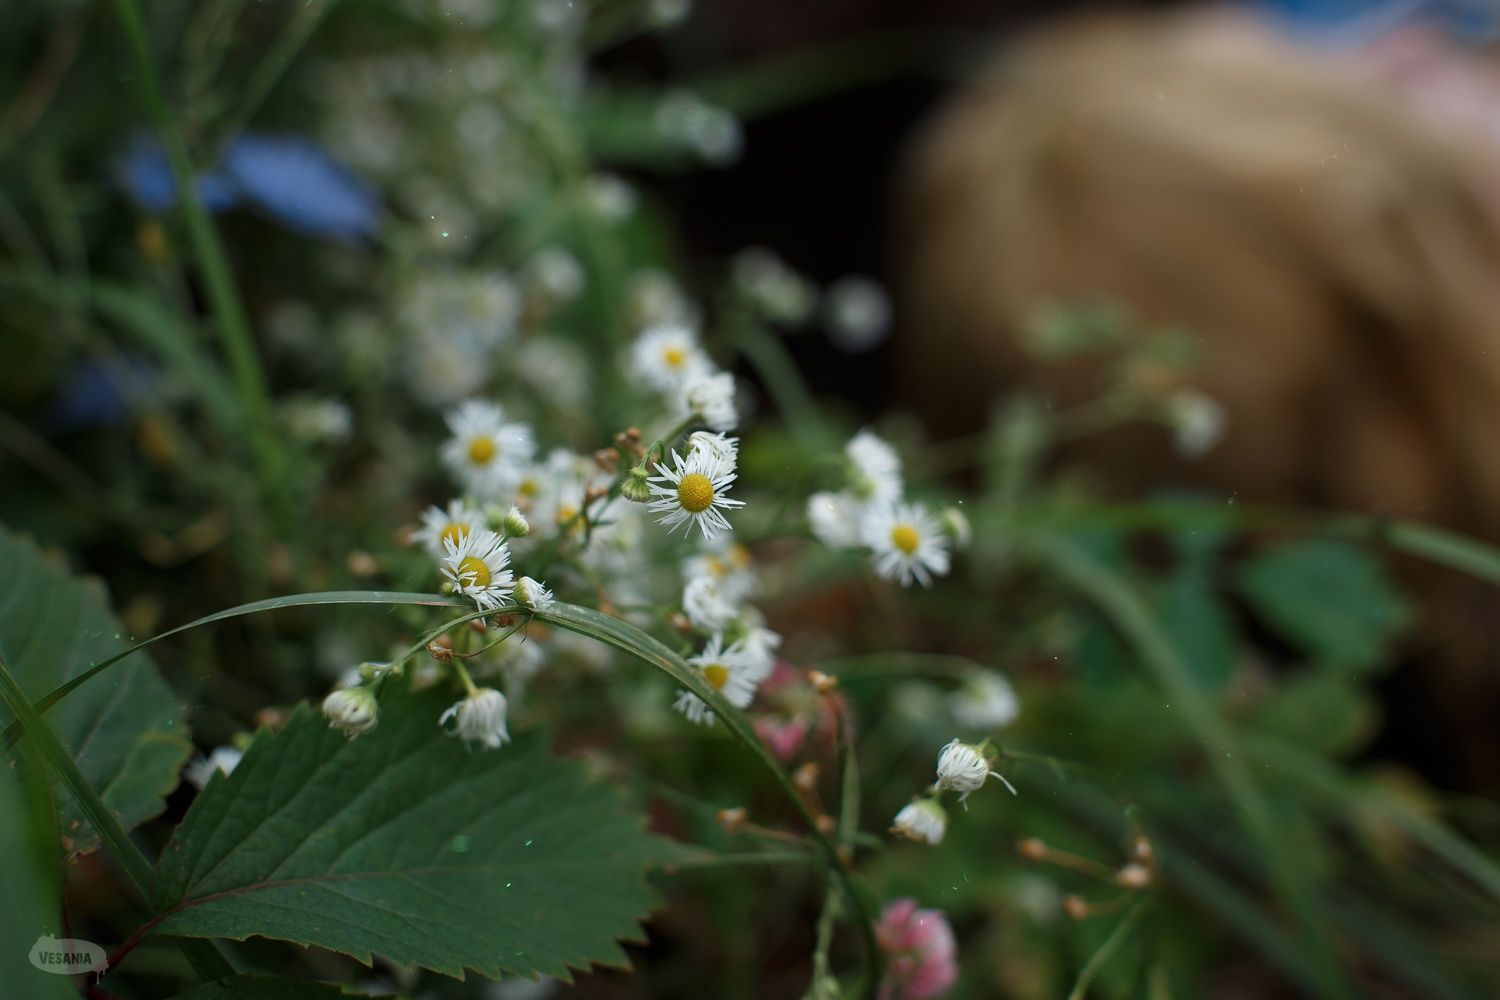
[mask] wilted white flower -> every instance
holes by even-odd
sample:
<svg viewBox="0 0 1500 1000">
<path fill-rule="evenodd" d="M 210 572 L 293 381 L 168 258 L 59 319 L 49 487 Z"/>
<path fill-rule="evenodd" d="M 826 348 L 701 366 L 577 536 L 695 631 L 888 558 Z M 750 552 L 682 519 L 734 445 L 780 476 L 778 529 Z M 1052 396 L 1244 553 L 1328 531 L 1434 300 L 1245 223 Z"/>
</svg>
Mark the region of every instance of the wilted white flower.
<svg viewBox="0 0 1500 1000">
<path fill-rule="evenodd" d="M 555 602 L 552 592 L 547 588 L 545 584 L 529 576 L 522 576 L 515 586 L 515 593 L 517 598 L 522 605 L 534 611 L 543 612 L 548 610 Z"/>
<path fill-rule="evenodd" d="M 733 473 L 722 473 L 708 457 L 699 454 L 685 460 L 673 450 L 673 467 L 659 464 L 660 475 L 650 477 L 649 482 L 653 498 L 647 507 L 650 511 L 664 515 L 657 520 L 671 531 L 682 525 L 689 531 L 697 523 L 704 538 L 711 538 L 719 532 L 730 530 L 730 525 L 722 510 L 742 506 L 744 501 L 731 499 L 725 495 L 737 476 Z"/>
<path fill-rule="evenodd" d="M 457 543 L 462 536 L 484 526 L 485 520 L 481 512 L 461 499 L 454 499 L 444 508 L 431 506 L 421 515 L 422 523 L 421 528 L 412 534 L 412 540 L 420 545 L 436 558 L 440 558 L 444 555 L 443 541 L 450 540 Z"/>
<path fill-rule="evenodd" d="M 859 353 L 872 349 L 884 340 L 889 330 L 891 321 L 891 304 L 885 292 L 879 284 L 864 276 L 848 276 L 837 281 L 828 289 L 825 299 L 825 313 L 830 338 L 837 347 L 848 353 Z"/>
<path fill-rule="evenodd" d="M 861 504 L 878 504 L 891 502 L 900 498 L 903 491 L 900 459 L 894 448 L 873 432 L 866 430 L 858 432 L 846 445 L 845 452 L 849 468 L 849 494 Z"/>
<path fill-rule="evenodd" d="M 337 728 L 352 737 L 372 730 L 378 722 L 379 708 L 377 699 L 372 689 L 366 686 L 355 686 L 333 691 L 322 702 L 322 711 L 332 727 Z"/>
<path fill-rule="evenodd" d="M 919 503 L 880 504 L 866 513 L 861 528 L 862 542 L 872 551 L 872 561 L 877 574 L 886 580 L 898 580 L 902 586 L 910 586 L 914 581 L 928 587 L 934 575 L 940 576 L 947 573 L 950 565 L 946 538 L 941 532 L 937 520 Z"/>
<path fill-rule="evenodd" d="M 204 788 L 215 772 L 221 772 L 226 776 L 231 773 L 243 757 L 243 751 L 233 746 L 220 746 L 211 751 L 207 756 L 194 758 L 184 766 L 183 775 L 186 780 L 200 790 Z"/>
<path fill-rule="evenodd" d="M 819 492 L 809 497 L 806 512 L 810 528 L 815 536 L 825 545 L 831 548 L 853 547 L 859 543 L 860 531 L 859 503 L 843 493 Z"/>
<path fill-rule="evenodd" d="M 650 327 L 638 337 L 631 349 L 631 370 L 652 388 L 665 392 L 679 391 L 697 377 L 711 372 L 711 366 L 699 343 L 696 335 L 689 327 L 673 324 L 665 324 Z"/>
<path fill-rule="evenodd" d="M 950 705 L 953 716 L 960 726 L 972 730 L 996 729 L 1009 725 L 1019 714 L 1019 699 L 1009 682 L 995 671 L 973 671 L 966 677 L 961 687 L 950 696 Z"/>
<path fill-rule="evenodd" d="M 514 583 L 514 572 L 509 568 L 510 556 L 508 547 L 498 534 L 486 528 L 463 535 L 457 543 L 444 538 L 444 555 L 441 568 L 454 590 L 473 598 L 481 611 L 498 609 L 511 595 Z"/>
<path fill-rule="evenodd" d="M 719 632 L 737 617 L 739 608 L 723 591 L 718 580 L 710 575 L 702 575 L 689 580 L 683 590 L 682 599 L 683 610 L 691 624 L 705 632 Z"/>
<path fill-rule="evenodd" d="M 724 434 L 704 431 L 694 431 L 689 437 L 685 447 L 685 458 L 692 459 L 695 455 L 702 454 L 712 461 L 715 468 L 719 473 L 731 473 L 736 470 L 739 444 L 739 438 L 728 437 Z"/>
<path fill-rule="evenodd" d="M 456 720 L 452 733 L 469 742 L 478 742 L 494 750 L 510 740 L 507 728 L 507 700 L 503 694 L 491 688 L 480 688 L 464 699 L 452 705 L 441 714 L 439 725 L 446 725 L 450 719 Z"/>
<path fill-rule="evenodd" d="M 900 810 L 894 820 L 891 832 L 913 841 L 933 845 L 940 844 L 946 833 L 947 815 L 940 803 L 928 796 L 911 801 Z"/>
<path fill-rule="evenodd" d="M 698 374 L 690 377 L 682 384 L 679 400 L 679 411 L 686 418 L 697 416 L 714 431 L 723 432 L 733 430 L 739 421 L 735 406 L 735 383 L 732 375 L 724 372 Z"/>
<path fill-rule="evenodd" d="M 738 708 L 746 708 L 753 699 L 757 687 L 770 671 L 761 669 L 747 656 L 742 646 L 737 643 L 724 647 L 722 636 L 716 634 L 709 641 L 702 652 L 688 661 L 699 669 L 705 681 L 716 690 L 732 705 Z M 694 694 L 685 690 L 680 692 L 674 707 L 691 721 L 700 724 L 712 724 L 715 719 L 714 713 L 704 701 Z"/>
<path fill-rule="evenodd" d="M 1187 459 L 1198 458 L 1213 448 L 1223 436 L 1227 420 L 1225 410 L 1216 400 L 1197 389 L 1185 388 L 1172 394 L 1166 401 L 1166 419 L 1173 431 L 1176 450 Z"/>
<path fill-rule="evenodd" d="M 452 411 L 446 418 L 452 435 L 443 448 L 442 455 L 451 472 L 472 492 L 482 497 L 491 497 L 501 494 L 512 485 L 532 459 L 535 449 L 530 429 L 522 424 L 504 422 L 500 407 L 479 401 L 467 401 Z"/>
<path fill-rule="evenodd" d="M 981 788 L 991 771 L 989 762 L 978 747 L 954 739 L 941 750 L 937 762 L 937 779 L 935 788 L 959 792 L 961 802 L 972 792 Z"/>
</svg>

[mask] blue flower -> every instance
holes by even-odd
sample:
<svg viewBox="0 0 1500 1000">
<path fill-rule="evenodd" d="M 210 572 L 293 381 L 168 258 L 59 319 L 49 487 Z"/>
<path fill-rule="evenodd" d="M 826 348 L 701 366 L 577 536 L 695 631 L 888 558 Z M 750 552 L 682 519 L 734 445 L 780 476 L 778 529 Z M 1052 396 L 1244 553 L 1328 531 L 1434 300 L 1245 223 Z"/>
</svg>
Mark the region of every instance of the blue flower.
<svg viewBox="0 0 1500 1000">
<path fill-rule="evenodd" d="M 319 145 L 305 138 L 246 132 L 229 142 L 218 165 L 197 177 L 198 196 L 208 211 L 219 212 L 242 204 L 260 210 L 295 232 L 351 243 L 372 236 L 379 224 L 380 204 L 373 190 L 338 163 Z M 116 167 L 121 184 L 149 212 L 162 213 L 176 202 L 176 188 L 162 144 L 155 138 L 143 135 L 135 138 Z"/>
<path fill-rule="evenodd" d="M 1441 29 L 1458 39 L 1473 43 L 1488 41 L 1500 34 L 1500 14 L 1492 0 L 1249 0 L 1250 5 L 1268 15 L 1271 20 L 1292 35 L 1313 43 L 1333 45 L 1359 45 L 1373 40 L 1394 29 L 1412 24 L 1430 25 Z"/>
<path fill-rule="evenodd" d="M 116 359 L 87 358 L 75 364 L 48 404 L 47 415 L 53 427 L 60 431 L 92 426 L 105 426 L 117 423 L 134 410 L 156 388 L 159 378 L 155 369 L 143 357 L 127 355 Z"/>
</svg>

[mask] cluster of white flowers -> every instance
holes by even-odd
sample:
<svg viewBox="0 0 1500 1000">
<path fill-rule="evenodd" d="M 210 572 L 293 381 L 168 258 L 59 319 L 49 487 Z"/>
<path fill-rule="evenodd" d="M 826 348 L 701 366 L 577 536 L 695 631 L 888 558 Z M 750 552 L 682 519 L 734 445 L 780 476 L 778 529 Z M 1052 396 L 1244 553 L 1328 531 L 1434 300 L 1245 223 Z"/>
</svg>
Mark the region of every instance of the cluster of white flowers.
<svg viewBox="0 0 1500 1000">
<path fill-rule="evenodd" d="M 893 822 L 891 832 L 910 840 L 931 845 L 939 844 L 945 836 L 947 825 L 947 813 L 941 802 L 941 795 L 948 791 L 958 792 L 960 803 L 965 803 L 969 795 L 983 787 L 989 777 L 994 777 L 1015 795 L 1017 791 L 1005 777 L 992 769 L 993 749 L 987 740 L 976 745 L 954 739 L 940 750 L 936 767 L 936 780 L 927 792 L 914 798 L 898 812 Z"/>
<path fill-rule="evenodd" d="M 837 548 L 862 547 L 869 550 L 874 568 L 879 576 L 909 586 L 915 582 L 927 587 L 935 576 L 946 575 L 950 566 L 950 546 L 967 542 L 967 522 L 955 508 L 940 518 L 921 502 L 903 500 L 904 489 L 900 458 L 887 442 L 865 429 L 854 436 L 845 447 L 846 468 L 844 488 L 838 492 L 817 492 L 808 499 L 807 516 L 813 534 L 826 545 Z"/>
<path fill-rule="evenodd" d="M 702 347 L 692 327 L 684 323 L 673 321 L 649 325 L 638 337 L 631 349 L 629 368 L 642 383 L 660 393 L 672 405 L 676 419 L 703 424 L 719 433 L 732 431 L 739 424 L 735 401 L 735 381 L 730 373 L 717 370 Z"/>
</svg>

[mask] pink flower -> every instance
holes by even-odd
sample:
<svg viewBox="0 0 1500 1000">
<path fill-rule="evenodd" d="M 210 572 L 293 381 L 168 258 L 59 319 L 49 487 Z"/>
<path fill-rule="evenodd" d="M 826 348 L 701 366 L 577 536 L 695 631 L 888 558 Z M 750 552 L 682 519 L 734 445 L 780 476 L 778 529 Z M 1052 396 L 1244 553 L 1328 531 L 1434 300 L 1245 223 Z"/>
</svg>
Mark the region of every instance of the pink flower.
<svg viewBox="0 0 1500 1000">
<path fill-rule="evenodd" d="M 951 928 L 943 912 L 935 909 L 918 910 L 915 899 L 903 898 L 893 902 L 885 908 L 875 928 L 876 939 L 886 958 L 887 972 L 878 994 L 879 1000 L 927 1000 L 944 995 L 957 980 L 958 970 L 955 942 Z"/>
<path fill-rule="evenodd" d="M 835 745 L 839 712 L 847 719 L 847 705 L 841 694 L 819 695 L 808 682 L 805 672 L 783 660 L 778 660 L 772 673 L 760 686 L 759 697 L 767 710 L 755 718 L 754 723 L 757 733 L 779 759 L 787 763 L 808 749 L 812 752 L 831 752 Z M 811 748 L 805 747 L 810 737 L 817 737 L 818 745 Z"/>
</svg>

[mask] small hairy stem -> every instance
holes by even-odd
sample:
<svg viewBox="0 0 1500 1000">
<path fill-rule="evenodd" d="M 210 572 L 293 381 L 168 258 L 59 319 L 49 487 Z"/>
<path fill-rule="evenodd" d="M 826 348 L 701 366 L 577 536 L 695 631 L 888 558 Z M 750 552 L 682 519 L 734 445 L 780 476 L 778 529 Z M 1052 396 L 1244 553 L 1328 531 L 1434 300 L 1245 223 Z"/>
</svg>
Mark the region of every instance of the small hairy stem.
<svg viewBox="0 0 1500 1000">
<path fill-rule="evenodd" d="M 1081 971 L 1067 1000 L 1084 1000 L 1090 983 L 1099 970 L 1120 947 L 1125 941 L 1145 910 L 1147 900 L 1141 899 L 1121 918 L 1115 929 L 1089 960 Z"/>
</svg>

